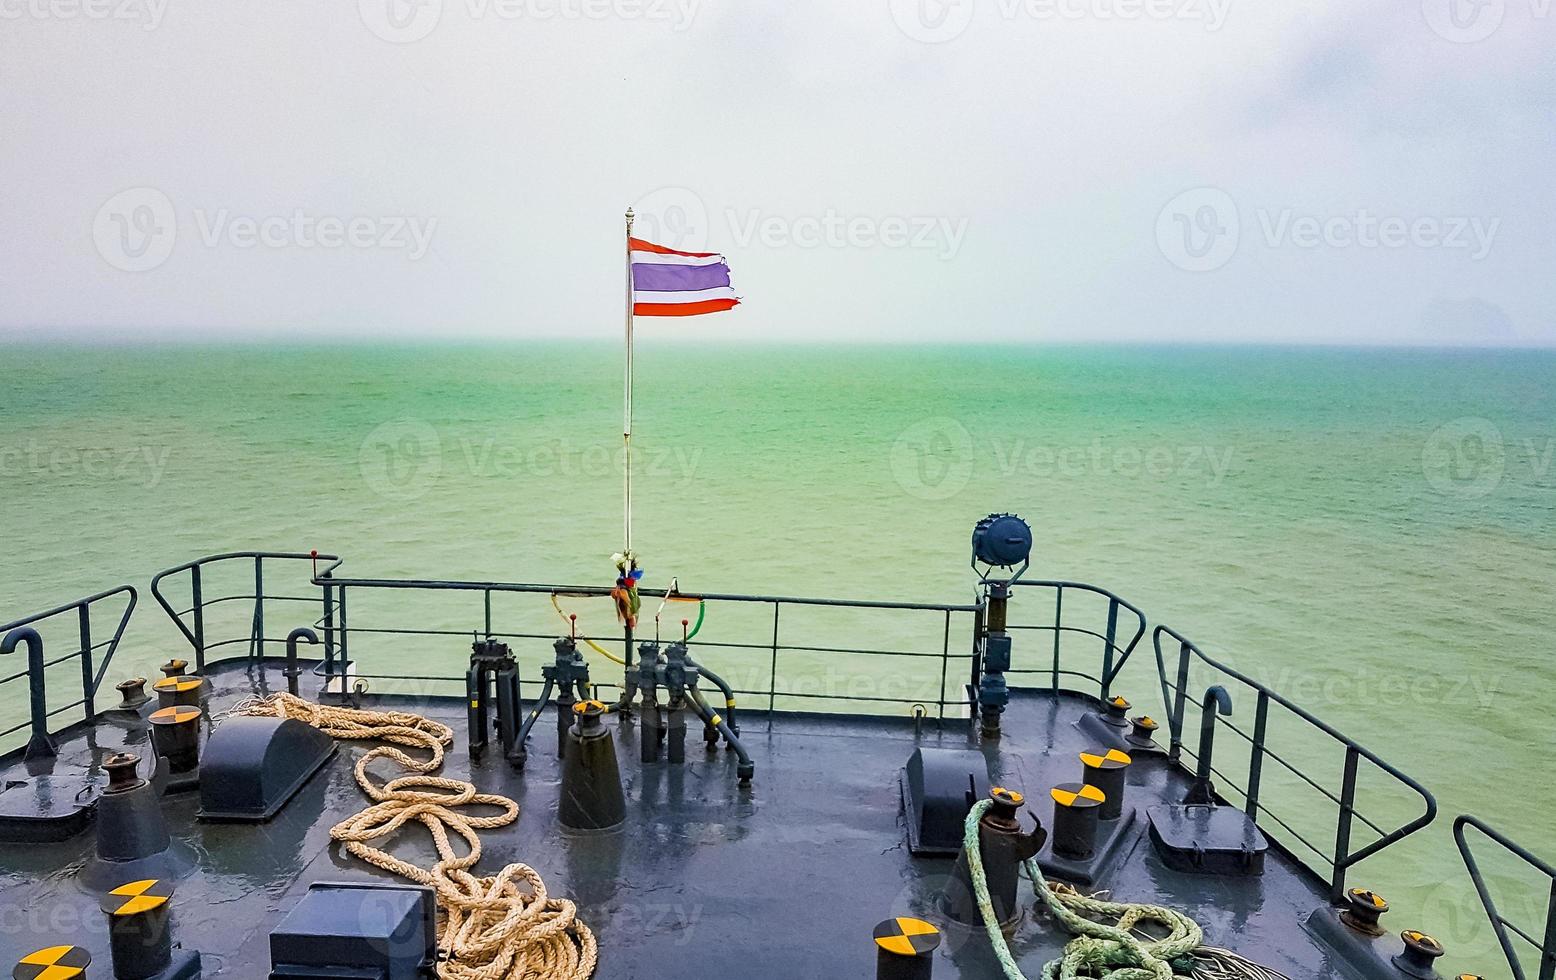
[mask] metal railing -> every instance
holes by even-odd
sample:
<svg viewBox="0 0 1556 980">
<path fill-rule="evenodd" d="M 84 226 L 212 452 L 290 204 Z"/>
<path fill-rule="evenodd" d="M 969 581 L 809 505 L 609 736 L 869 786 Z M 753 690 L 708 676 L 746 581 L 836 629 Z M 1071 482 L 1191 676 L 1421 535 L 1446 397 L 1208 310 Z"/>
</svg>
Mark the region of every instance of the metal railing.
<svg viewBox="0 0 1556 980">
<path fill-rule="evenodd" d="M 138 602 L 138 592 L 133 586 L 123 585 L 0 626 L 0 644 L 8 654 L 20 645 L 27 648 L 28 665 L 23 669 L 0 678 L 0 689 L 26 677 L 29 690 L 29 719 L 0 731 L 0 739 L 7 738 L 25 728 L 31 728 L 27 756 L 54 754 L 48 719 L 78 707 L 83 708 L 84 718 L 88 723 L 96 716 L 95 697 Z M 74 659 L 80 659 L 81 697 L 65 705 L 49 709 L 46 692 L 46 670 Z M 123 609 L 109 639 L 94 641 L 92 608 L 120 596 L 125 597 Z M 72 618 L 75 640 L 71 652 L 51 659 L 45 651 L 44 643 L 53 621 L 65 617 Z M 102 654 L 94 669 L 94 659 L 100 650 Z"/>
<path fill-rule="evenodd" d="M 328 598 L 266 594 L 266 563 L 339 562 L 336 556 L 311 553 L 245 551 L 208 556 L 164 570 L 153 577 L 150 588 L 153 596 L 191 646 L 197 671 L 205 669 L 207 652 L 240 643 L 247 643 L 249 658 L 262 658 L 268 645 L 284 643 L 286 638 L 266 636 L 266 602 L 311 603 L 317 608 L 321 602 L 327 607 Z M 239 601 L 253 602 L 249 630 L 245 635 L 212 641 L 208 638 L 206 612 L 213 607 Z M 206 598 L 206 572 L 211 566 L 237 562 L 252 566 L 253 591 L 224 594 L 213 598 Z M 169 580 L 188 573 L 190 604 L 177 609 L 165 593 L 164 585 Z"/>
<path fill-rule="evenodd" d="M 1520 954 L 1512 939 L 1516 936 L 1532 947 L 1540 958 L 1538 980 L 1556 980 L 1556 869 L 1507 837 L 1473 816 L 1461 815 L 1454 821 L 1453 830 L 1456 843 L 1515 980 L 1527 980 Z M 1493 898 L 1466 836 L 1466 828 L 1473 828 L 1540 873 L 1549 881 L 1543 937 L 1538 939 L 1502 914 Z"/>
<path fill-rule="evenodd" d="M 1011 623 L 1006 626 L 1008 632 L 1046 632 L 1052 634 L 1051 660 L 1047 667 L 1039 668 L 1015 668 L 1005 672 L 1012 677 L 1048 675 L 1051 690 L 1061 690 L 1061 677 L 1078 678 L 1097 684 L 1099 698 L 1106 699 L 1111 696 L 1112 685 L 1145 634 L 1148 625 L 1144 613 L 1137 607 L 1108 590 L 1083 583 L 1053 580 L 1019 580 L 1012 584 L 1018 588 L 1051 590 L 1053 594 L 1052 623 Z M 1090 636 L 1102 642 L 1101 675 L 1063 667 L 1062 640 L 1067 635 Z M 1067 593 L 1081 593 L 1100 597 L 1108 601 L 1105 623 L 1101 630 L 1065 623 L 1065 598 Z M 1121 622 L 1129 636 L 1127 642 L 1119 644 Z M 1017 612 L 1017 602 L 1012 596 L 1012 616 Z"/>
<path fill-rule="evenodd" d="M 1437 805 L 1434 796 L 1420 784 L 1366 748 L 1266 686 L 1207 656 L 1192 641 L 1166 626 L 1158 626 L 1152 631 L 1159 675 L 1170 726 L 1170 760 L 1180 762 L 1185 751 L 1182 737 L 1187 706 L 1204 709 L 1203 702 L 1188 693 L 1190 664 L 1197 660 L 1215 672 L 1216 682 L 1235 681 L 1255 697 L 1253 732 L 1249 733 L 1221 717 L 1216 723 L 1239 736 L 1250 745 L 1249 768 L 1242 784 L 1216 768 L 1211 771 L 1245 797 L 1244 811 L 1257 822 L 1261 814 L 1261 784 L 1265 759 L 1272 761 L 1339 807 L 1333 846 L 1329 852 L 1306 838 L 1281 817 L 1264 808 L 1262 813 L 1330 867 L 1331 897 L 1338 902 L 1343 898 L 1347 869 L 1428 825 L 1436 817 Z M 1279 706 L 1345 748 L 1339 795 L 1322 785 L 1267 745 L 1271 704 Z M 1419 796 L 1426 806 L 1422 815 L 1388 832 L 1356 808 L 1359 763 L 1364 759 Z M 1175 679 L 1170 679 L 1163 651 L 1162 636 L 1168 636 L 1179 643 Z M 1358 821 L 1380 836 L 1371 843 L 1358 849 L 1352 849 L 1353 824 Z M 1296 859 L 1323 877 L 1299 852 L 1288 848 Z"/>
<path fill-rule="evenodd" d="M 236 644 L 247 644 L 249 658 L 263 657 L 266 644 L 284 644 L 282 636 L 266 636 L 266 602 L 307 603 L 323 613 L 311 622 L 319 629 L 324 650 L 321 671 L 327 685 L 344 675 L 354 642 L 373 636 L 485 638 L 500 640 L 552 640 L 567 627 L 545 631 L 500 628 L 492 599 L 501 595 L 592 597 L 611 595 L 605 587 L 425 579 L 345 578 L 336 574 L 344 562 L 338 556 L 294 553 L 236 552 L 199 559 L 161 572 L 153 579 L 152 594 L 178 627 L 203 669 L 208 652 Z M 771 609 L 759 637 L 743 642 L 693 639 L 691 648 L 765 657 L 765 684 L 734 688 L 737 694 L 765 699 L 768 713 L 778 710 L 779 698 L 814 703 L 840 702 L 932 708 L 938 721 L 944 722 L 950 709 L 966 707 L 965 695 L 951 688 L 951 662 L 957 660 L 975 661 L 980 605 L 832 599 L 716 593 L 678 593 L 707 602 Z M 825 657 L 871 656 L 936 661 L 938 668 L 938 695 L 931 698 L 779 687 L 784 654 L 810 654 Z M 804 607 L 930 615 L 939 641 L 939 650 L 916 652 L 875 647 L 820 645 L 785 641 L 783 610 Z M 468 629 L 360 621 L 360 599 L 370 592 L 466 593 L 480 598 L 480 612 Z M 309 583 L 321 591 L 315 596 L 266 593 L 265 562 L 314 560 L 319 564 Z M 208 598 L 203 587 L 203 572 L 215 564 L 249 561 L 253 566 L 253 590 Z M 204 611 L 215 604 L 243 600 L 253 601 L 249 630 L 242 636 L 212 638 Z M 358 680 L 464 683 L 466 663 L 458 662 L 456 673 L 353 671 Z M 190 605 L 178 609 L 166 596 L 164 586 L 175 576 L 190 575 Z M 618 647 L 630 663 L 634 643 L 630 631 L 615 635 L 579 637 Z M 963 614 L 972 618 L 966 645 L 952 643 L 953 619 Z M 640 589 L 644 601 L 665 597 L 665 590 Z M 619 690 L 620 684 L 602 680 L 597 687 Z"/>
</svg>

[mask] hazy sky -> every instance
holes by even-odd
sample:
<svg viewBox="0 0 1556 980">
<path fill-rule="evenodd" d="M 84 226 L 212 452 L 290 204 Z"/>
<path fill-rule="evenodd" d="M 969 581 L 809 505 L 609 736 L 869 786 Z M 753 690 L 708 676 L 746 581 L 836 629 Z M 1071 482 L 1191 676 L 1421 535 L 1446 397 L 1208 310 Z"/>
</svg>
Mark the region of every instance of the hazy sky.
<svg viewBox="0 0 1556 980">
<path fill-rule="evenodd" d="M 647 236 L 727 253 L 744 305 L 731 314 L 639 326 L 665 335 L 770 339 L 1213 340 L 1556 344 L 1556 15 L 1551 0 L 819 0 L 346 0 L 289 4 L 194 0 L 0 0 L 0 337 L 615 336 L 622 319 L 622 211 L 637 204 Z"/>
</svg>

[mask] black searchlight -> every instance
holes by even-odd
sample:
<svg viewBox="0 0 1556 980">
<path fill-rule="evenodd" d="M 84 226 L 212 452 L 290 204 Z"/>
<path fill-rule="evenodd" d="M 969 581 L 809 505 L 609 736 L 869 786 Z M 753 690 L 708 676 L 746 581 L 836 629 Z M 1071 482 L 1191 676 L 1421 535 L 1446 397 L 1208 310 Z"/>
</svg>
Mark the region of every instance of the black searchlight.
<svg viewBox="0 0 1556 980">
<path fill-rule="evenodd" d="M 979 573 L 980 579 L 986 581 L 994 568 L 1008 569 L 1020 566 L 1010 578 L 1010 583 L 1020 578 L 1029 565 L 1033 541 L 1031 527 L 1015 514 L 991 514 L 978 522 L 972 533 L 972 567 Z"/>
</svg>

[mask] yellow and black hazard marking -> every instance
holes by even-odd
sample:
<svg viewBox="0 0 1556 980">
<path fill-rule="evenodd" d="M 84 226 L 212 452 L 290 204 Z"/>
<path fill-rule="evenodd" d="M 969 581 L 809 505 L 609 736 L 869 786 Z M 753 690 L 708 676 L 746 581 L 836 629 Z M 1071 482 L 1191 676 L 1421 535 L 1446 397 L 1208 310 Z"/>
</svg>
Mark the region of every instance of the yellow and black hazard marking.
<svg viewBox="0 0 1556 980">
<path fill-rule="evenodd" d="M 1001 786 L 996 786 L 991 791 L 991 796 L 1017 806 L 1021 805 L 1024 801 L 1024 795 L 1018 791 Z"/>
<path fill-rule="evenodd" d="M 940 932 L 933 924 L 920 919 L 908 917 L 896 917 L 882 922 L 874 929 L 874 939 L 879 948 L 891 954 L 902 956 L 923 956 L 933 952 L 940 944 Z"/>
<path fill-rule="evenodd" d="M 572 710 L 576 713 L 581 714 L 590 709 L 594 708 L 602 712 L 606 711 L 607 707 L 602 701 L 596 700 L 583 700 L 575 703 Z"/>
<path fill-rule="evenodd" d="M 1079 757 L 1086 767 L 1094 769 L 1114 769 L 1129 766 L 1133 761 L 1127 753 L 1117 749 L 1110 749 L 1105 753 L 1081 753 Z"/>
<path fill-rule="evenodd" d="M 1362 904 L 1369 905 L 1381 909 L 1386 909 L 1389 905 L 1381 896 L 1370 890 L 1363 888 L 1351 888 L 1349 894 L 1352 898 Z"/>
<path fill-rule="evenodd" d="M 113 916 L 134 916 L 160 908 L 169 902 L 173 893 L 172 883 L 156 879 L 146 879 L 123 885 L 109 892 L 102 902 L 103 910 Z"/>
<path fill-rule="evenodd" d="M 1430 950 L 1438 950 L 1442 949 L 1441 943 L 1431 936 L 1416 930 L 1407 930 L 1402 933 L 1402 937 L 1408 942 L 1414 943 Z"/>
<path fill-rule="evenodd" d="M 22 958 L 13 971 L 13 980 L 67 980 L 84 977 L 86 968 L 91 964 L 90 954 L 83 948 L 70 945 L 60 945 L 38 950 Z"/>
<path fill-rule="evenodd" d="M 1155 729 L 1159 727 L 1158 723 L 1148 715 L 1145 715 L 1135 719 L 1135 723 L 1144 728 L 1151 729 Z"/>
<path fill-rule="evenodd" d="M 1052 788 L 1051 793 L 1054 800 L 1060 805 L 1066 807 L 1083 807 L 1099 805 L 1105 801 L 1106 797 L 1103 790 L 1089 784 L 1065 784 Z"/>
<path fill-rule="evenodd" d="M 1122 696 L 1116 696 L 1110 700 L 1110 704 L 1115 708 L 1127 711 L 1131 707 L 1131 703 Z"/>
<path fill-rule="evenodd" d="M 183 724 L 199 718 L 203 715 L 203 710 L 199 707 L 183 705 L 164 708 L 152 713 L 149 720 L 154 724 L 167 725 Z"/>
<path fill-rule="evenodd" d="M 204 682 L 201 678 L 190 676 L 181 676 L 177 677 L 168 677 L 158 681 L 154 685 L 154 689 L 158 691 L 169 691 L 181 693 L 196 689 Z"/>
</svg>

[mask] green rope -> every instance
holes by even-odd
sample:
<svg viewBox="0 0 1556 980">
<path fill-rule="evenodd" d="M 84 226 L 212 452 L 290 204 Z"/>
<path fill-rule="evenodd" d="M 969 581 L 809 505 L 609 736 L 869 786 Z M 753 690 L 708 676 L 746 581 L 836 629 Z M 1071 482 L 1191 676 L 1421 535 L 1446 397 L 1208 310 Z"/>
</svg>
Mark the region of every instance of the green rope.
<svg viewBox="0 0 1556 980">
<path fill-rule="evenodd" d="M 1061 925 L 1077 936 L 1066 945 L 1060 958 L 1044 965 L 1042 980 L 1073 980 L 1084 977 L 1100 980 L 1173 980 L 1173 961 L 1200 947 L 1204 931 L 1188 916 L 1162 906 L 1108 902 L 1077 894 L 1055 894 L 1044 878 L 1034 857 L 1024 862 L 1036 893 Z M 973 806 L 965 824 L 964 844 L 978 908 L 995 953 L 1007 980 L 1027 980 L 1013 958 L 996 918 L 981 857 L 979 823 L 993 801 L 983 800 Z M 1164 939 L 1142 940 L 1130 931 L 1143 920 L 1165 924 L 1170 932 Z M 1116 918 L 1116 925 L 1107 925 L 1085 917 L 1081 914 Z"/>
</svg>

